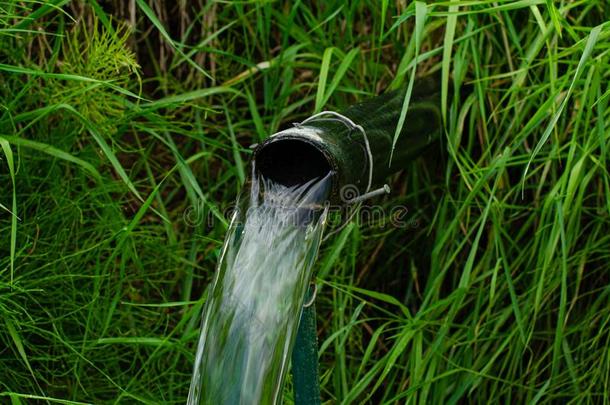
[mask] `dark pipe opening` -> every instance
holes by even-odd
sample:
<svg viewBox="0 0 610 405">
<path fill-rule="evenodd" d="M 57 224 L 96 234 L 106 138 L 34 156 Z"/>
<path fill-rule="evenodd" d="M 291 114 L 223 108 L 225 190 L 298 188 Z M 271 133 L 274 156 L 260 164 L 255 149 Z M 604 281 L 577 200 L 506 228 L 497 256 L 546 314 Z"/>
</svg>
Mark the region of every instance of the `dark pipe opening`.
<svg viewBox="0 0 610 405">
<path fill-rule="evenodd" d="M 312 179 L 326 176 L 331 170 L 331 166 L 321 150 L 309 142 L 296 139 L 279 139 L 262 145 L 256 154 L 255 158 L 256 170 L 265 177 L 278 183 L 288 186 L 303 184 Z"/>
</svg>

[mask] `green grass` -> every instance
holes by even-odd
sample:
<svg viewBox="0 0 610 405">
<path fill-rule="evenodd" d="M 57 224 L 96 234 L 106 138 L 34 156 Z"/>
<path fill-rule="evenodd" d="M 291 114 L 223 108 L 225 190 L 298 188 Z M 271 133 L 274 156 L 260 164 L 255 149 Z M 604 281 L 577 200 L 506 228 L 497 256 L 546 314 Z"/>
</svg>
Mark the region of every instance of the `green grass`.
<svg viewBox="0 0 610 405">
<path fill-rule="evenodd" d="M 0 4 L 0 381 L 0 403 L 184 403 L 190 379 L 204 290 L 211 278 L 227 224 L 226 214 L 249 172 L 250 145 L 321 109 L 337 109 L 389 88 L 408 86 L 415 76 L 438 75 L 441 82 L 445 131 L 439 146 L 391 179 L 393 194 L 372 203 L 408 207 L 407 228 L 352 224 L 325 242 L 317 266 L 319 289 L 317 301 L 323 396 L 327 403 L 455 403 L 459 402 L 610 403 L 610 166 L 607 158 L 610 135 L 610 6 L 606 0 L 480 0 L 424 3 L 379 1 L 271 2 L 81 2 L 27 1 Z"/>
</svg>

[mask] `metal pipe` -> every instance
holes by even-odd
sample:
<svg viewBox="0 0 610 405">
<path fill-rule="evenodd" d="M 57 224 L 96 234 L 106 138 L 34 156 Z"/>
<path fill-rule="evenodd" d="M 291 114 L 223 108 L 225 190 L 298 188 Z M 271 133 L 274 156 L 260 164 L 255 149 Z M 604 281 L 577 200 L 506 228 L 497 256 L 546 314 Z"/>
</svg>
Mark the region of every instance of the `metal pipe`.
<svg viewBox="0 0 610 405">
<path fill-rule="evenodd" d="M 406 90 L 393 91 L 351 106 L 339 114 L 332 113 L 315 116 L 293 127 L 274 134 L 255 148 L 254 159 L 256 170 L 265 177 L 286 185 L 302 184 L 308 180 L 326 175 L 330 171 L 334 172 L 330 200 L 334 203 L 345 203 L 382 186 L 387 176 L 403 168 L 439 137 L 441 125 L 440 100 L 435 79 L 422 79 L 414 86 L 405 120 L 394 150 L 391 163 L 390 158 L 392 143 L 401 112 Z"/>
</svg>

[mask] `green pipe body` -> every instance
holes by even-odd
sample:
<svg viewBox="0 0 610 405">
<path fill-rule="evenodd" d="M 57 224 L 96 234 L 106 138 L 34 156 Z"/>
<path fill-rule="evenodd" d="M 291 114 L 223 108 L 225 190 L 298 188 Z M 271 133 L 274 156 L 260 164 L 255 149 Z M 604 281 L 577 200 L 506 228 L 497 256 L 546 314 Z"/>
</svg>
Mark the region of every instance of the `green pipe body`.
<svg viewBox="0 0 610 405">
<path fill-rule="evenodd" d="M 256 169 L 265 176 L 285 184 L 298 184 L 323 175 L 330 170 L 334 171 L 331 202 L 346 202 L 341 193 L 344 187 L 349 186 L 360 195 L 381 186 L 387 176 L 405 167 L 408 162 L 415 158 L 440 135 L 441 121 L 439 97 L 435 80 L 426 79 L 417 83 L 413 90 L 407 113 L 390 161 L 393 140 L 405 98 L 405 90 L 393 91 L 354 105 L 341 112 L 342 116 L 363 128 L 367 138 L 358 130 L 331 116 L 314 119 L 275 134 L 256 147 L 254 155 Z M 372 165 L 372 184 L 368 185 Z"/>
<path fill-rule="evenodd" d="M 291 362 L 295 400 L 295 404 L 300 405 L 321 405 L 318 364 L 318 347 L 316 321 L 315 305 L 312 301 L 311 305 L 303 307 L 298 329 L 297 335 L 293 349 Z M 315 293 L 310 286 L 308 300 L 312 299 Z"/>
</svg>

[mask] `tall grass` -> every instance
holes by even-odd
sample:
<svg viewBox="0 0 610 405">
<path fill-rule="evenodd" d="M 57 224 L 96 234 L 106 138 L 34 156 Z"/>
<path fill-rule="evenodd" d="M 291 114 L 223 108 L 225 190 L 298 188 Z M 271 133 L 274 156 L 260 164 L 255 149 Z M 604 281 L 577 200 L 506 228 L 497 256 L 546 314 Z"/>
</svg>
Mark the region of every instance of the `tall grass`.
<svg viewBox="0 0 610 405">
<path fill-rule="evenodd" d="M 438 146 L 392 179 L 392 196 L 372 202 L 386 207 L 407 206 L 406 227 L 383 227 L 361 221 L 346 227 L 324 244 L 317 268 L 320 352 L 323 397 L 329 403 L 450 403 L 462 402 L 610 403 L 610 190 L 607 153 L 609 138 L 610 6 L 606 0 L 413 2 L 178 2 L 144 1 L 78 2 L 3 2 L 0 16 L 0 403 L 185 403 L 205 289 L 213 272 L 226 226 L 226 214 L 248 172 L 249 145 L 321 109 L 337 109 L 387 88 L 408 86 L 415 77 L 438 75 L 443 93 L 444 137 Z"/>
</svg>

